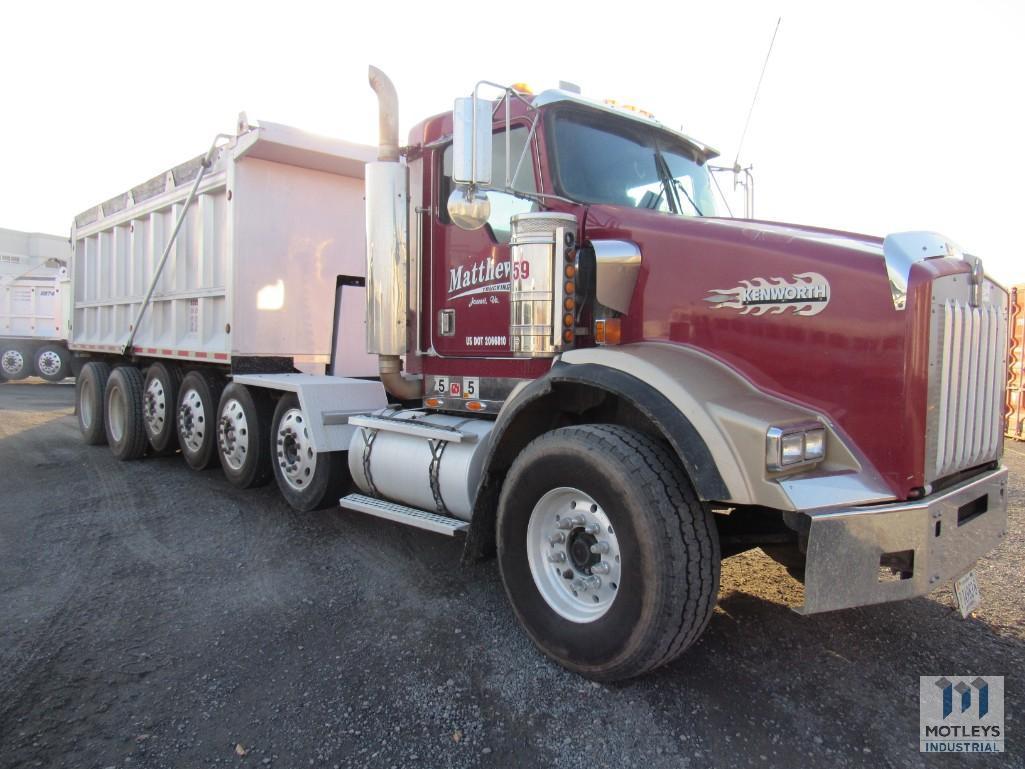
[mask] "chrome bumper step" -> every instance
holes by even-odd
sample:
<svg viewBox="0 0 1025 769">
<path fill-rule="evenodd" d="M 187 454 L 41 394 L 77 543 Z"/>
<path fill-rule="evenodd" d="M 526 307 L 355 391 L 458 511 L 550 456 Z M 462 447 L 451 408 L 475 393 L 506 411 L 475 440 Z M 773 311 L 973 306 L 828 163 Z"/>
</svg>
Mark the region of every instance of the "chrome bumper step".
<svg viewBox="0 0 1025 769">
<path fill-rule="evenodd" d="M 453 536 L 458 532 L 467 530 L 469 526 L 467 522 L 427 511 L 359 494 L 349 494 L 338 501 L 342 508 L 369 514 L 395 522 L 438 533 Z"/>
</svg>

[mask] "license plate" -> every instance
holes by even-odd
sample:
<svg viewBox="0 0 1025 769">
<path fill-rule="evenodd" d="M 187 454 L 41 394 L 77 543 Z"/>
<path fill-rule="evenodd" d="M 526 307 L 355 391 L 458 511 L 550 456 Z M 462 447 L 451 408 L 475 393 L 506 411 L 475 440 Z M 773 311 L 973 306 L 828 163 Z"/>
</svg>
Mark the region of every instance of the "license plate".
<svg viewBox="0 0 1025 769">
<path fill-rule="evenodd" d="M 957 603 L 963 618 L 965 618 L 972 612 L 978 609 L 981 605 L 981 595 L 974 570 L 972 570 L 955 580 L 954 585 L 954 589 Z"/>
</svg>

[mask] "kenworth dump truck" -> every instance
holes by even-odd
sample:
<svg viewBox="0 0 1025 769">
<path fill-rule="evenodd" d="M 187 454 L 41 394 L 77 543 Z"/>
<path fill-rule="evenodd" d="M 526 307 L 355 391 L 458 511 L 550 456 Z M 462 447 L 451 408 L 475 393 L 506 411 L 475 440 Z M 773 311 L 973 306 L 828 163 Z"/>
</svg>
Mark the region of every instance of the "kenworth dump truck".
<svg viewBox="0 0 1025 769">
<path fill-rule="evenodd" d="M 24 232 L 0 228 L 0 381 L 17 380 L 36 375 L 50 381 L 60 381 L 71 374 L 71 356 L 65 344 L 70 297 L 67 263 L 70 257 L 70 247 L 66 237 Z"/>
<path fill-rule="evenodd" d="M 804 614 L 920 596 L 966 574 L 1006 533 L 1006 472 L 1000 463 L 1008 297 L 975 259 L 940 234 L 910 231 L 883 237 L 719 216 L 707 167 L 716 150 L 641 114 L 558 89 L 539 93 L 482 82 L 450 112 L 422 120 L 400 145 L 396 89 L 375 67 L 369 79 L 379 99 L 380 144 L 374 149 L 241 118 L 236 135 L 219 138 L 207 154 L 79 216 L 73 225 L 74 314 L 70 347 L 89 358 L 77 382 L 78 417 L 87 443 L 107 443 L 120 460 L 176 451 L 196 470 L 219 463 L 230 484 L 251 488 L 274 478 L 286 501 L 300 511 L 335 505 L 443 534 L 464 533 L 466 559 L 495 554 L 512 607 L 530 638 L 553 660 L 587 677 L 610 681 L 640 674 L 676 658 L 702 633 L 716 602 L 721 558 L 760 546 L 804 583 Z"/>
</svg>

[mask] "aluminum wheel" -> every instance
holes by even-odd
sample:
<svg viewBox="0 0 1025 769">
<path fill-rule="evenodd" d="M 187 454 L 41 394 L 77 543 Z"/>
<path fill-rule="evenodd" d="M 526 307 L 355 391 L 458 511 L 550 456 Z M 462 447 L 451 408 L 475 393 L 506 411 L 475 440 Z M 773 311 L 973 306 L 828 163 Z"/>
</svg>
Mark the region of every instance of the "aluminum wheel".
<svg viewBox="0 0 1025 769">
<path fill-rule="evenodd" d="M 79 400 L 78 404 L 82 425 L 87 429 L 92 426 L 94 417 L 93 408 L 93 383 L 91 378 L 80 378 L 79 385 Z"/>
<path fill-rule="evenodd" d="M 182 397 L 178 418 L 180 435 L 184 443 L 191 452 L 199 452 L 202 448 L 206 428 L 205 421 L 205 411 L 200 393 L 196 390 L 189 388 Z"/>
<path fill-rule="evenodd" d="M 604 616 L 612 606 L 618 591 L 622 568 L 620 547 L 609 518 L 601 508 L 588 494 L 571 487 L 559 487 L 544 494 L 534 507 L 527 526 L 526 545 L 530 571 L 535 585 L 547 604 L 562 617 L 573 622 L 582 623 L 592 622 Z"/>
<path fill-rule="evenodd" d="M 0 364 L 5 375 L 11 378 L 15 378 L 19 377 L 24 373 L 25 367 L 25 360 L 23 355 L 18 349 L 7 349 L 3 354 Z"/>
<path fill-rule="evenodd" d="M 127 406 L 125 394 L 119 387 L 108 387 L 108 400 L 106 406 L 108 423 L 110 431 L 110 438 L 116 443 L 120 442 L 124 436 L 127 417 L 126 412 Z"/>
<path fill-rule="evenodd" d="M 313 448 L 303 413 L 300 408 L 287 410 L 277 425 L 276 458 L 285 481 L 289 486 L 297 491 L 303 491 L 313 479 L 317 463 L 317 455 Z"/>
<path fill-rule="evenodd" d="M 45 350 L 37 357 L 37 366 L 41 374 L 45 376 L 56 376 L 61 369 L 62 363 L 60 355 L 53 350 Z"/>
<path fill-rule="evenodd" d="M 224 459 L 231 468 L 237 471 L 243 467 L 249 447 L 249 428 L 242 405 L 236 398 L 230 398 L 224 403 L 218 425 L 218 443 Z"/>
<path fill-rule="evenodd" d="M 160 434 L 164 425 L 166 413 L 166 394 L 162 383 L 159 379 L 155 378 L 150 380 L 144 395 L 143 414 L 149 434 L 155 436 Z"/>
</svg>

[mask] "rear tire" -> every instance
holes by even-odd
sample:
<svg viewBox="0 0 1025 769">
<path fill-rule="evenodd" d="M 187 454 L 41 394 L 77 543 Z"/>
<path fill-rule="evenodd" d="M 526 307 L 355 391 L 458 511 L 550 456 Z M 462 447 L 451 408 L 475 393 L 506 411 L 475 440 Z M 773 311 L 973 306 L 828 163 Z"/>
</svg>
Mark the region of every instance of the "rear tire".
<svg viewBox="0 0 1025 769">
<path fill-rule="evenodd" d="M 178 439 L 176 409 L 182 377 L 180 370 L 173 364 L 154 362 L 148 368 L 145 379 L 143 395 L 143 413 L 148 442 L 155 452 L 161 454 L 172 454 L 178 447 Z"/>
<path fill-rule="evenodd" d="M 138 459 L 144 456 L 147 445 L 142 406 L 144 377 L 141 371 L 133 366 L 119 366 L 112 371 L 106 383 L 104 402 L 104 426 L 107 442 L 114 456 L 121 461 L 128 461 Z"/>
<path fill-rule="evenodd" d="M 44 344 L 36 350 L 34 357 L 34 368 L 38 376 L 49 382 L 60 382 L 71 374 L 70 354 L 63 346 L 55 344 Z"/>
<path fill-rule="evenodd" d="M 272 475 L 270 455 L 270 434 L 273 411 L 273 406 L 265 392 L 232 382 L 225 387 L 219 402 L 217 426 L 218 456 L 225 476 L 230 483 L 239 488 L 259 487 L 268 483 Z"/>
<path fill-rule="evenodd" d="M 217 463 L 217 438 L 216 421 L 217 409 L 224 384 L 220 376 L 201 370 L 191 370 L 182 380 L 177 401 L 177 430 L 180 448 L 187 463 L 193 470 L 204 470 Z"/>
<path fill-rule="evenodd" d="M 712 614 L 718 590 L 720 559 L 718 536 L 711 511 L 698 498 L 670 450 L 641 432 L 614 425 L 584 425 L 556 429 L 534 440 L 515 460 L 503 484 L 497 519 L 498 558 L 503 581 L 517 617 L 538 648 L 561 665 L 593 680 L 612 681 L 641 675 L 674 660 L 698 638 Z"/>
<path fill-rule="evenodd" d="M 0 368 L 7 379 L 14 381 L 25 379 L 32 374 L 32 367 L 24 349 L 18 344 L 8 343 L 0 346 Z"/>
<path fill-rule="evenodd" d="M 107 441 L 104 422 L 105 391 L 111 368 L 107 363 L 100 361 L 90 361 L 84 365 L 76 381 L 76 409 L 80 430 L 86 443 L 90 445 L 104 445 Z"/>
<path fill-rule="evenodd" d="M 294 510 L 306 512 L 337 504 L 342 490 L 350 479 L 345 451 L 317 453 L 313 450 L 305 415 L 301 410 L 298 398 L 294 393 L 287 393 L 279 399 L 273 415 L 273 431 L 270 439 L 271 459 L 275 479 L 283 497 Z"/>
</svg>

